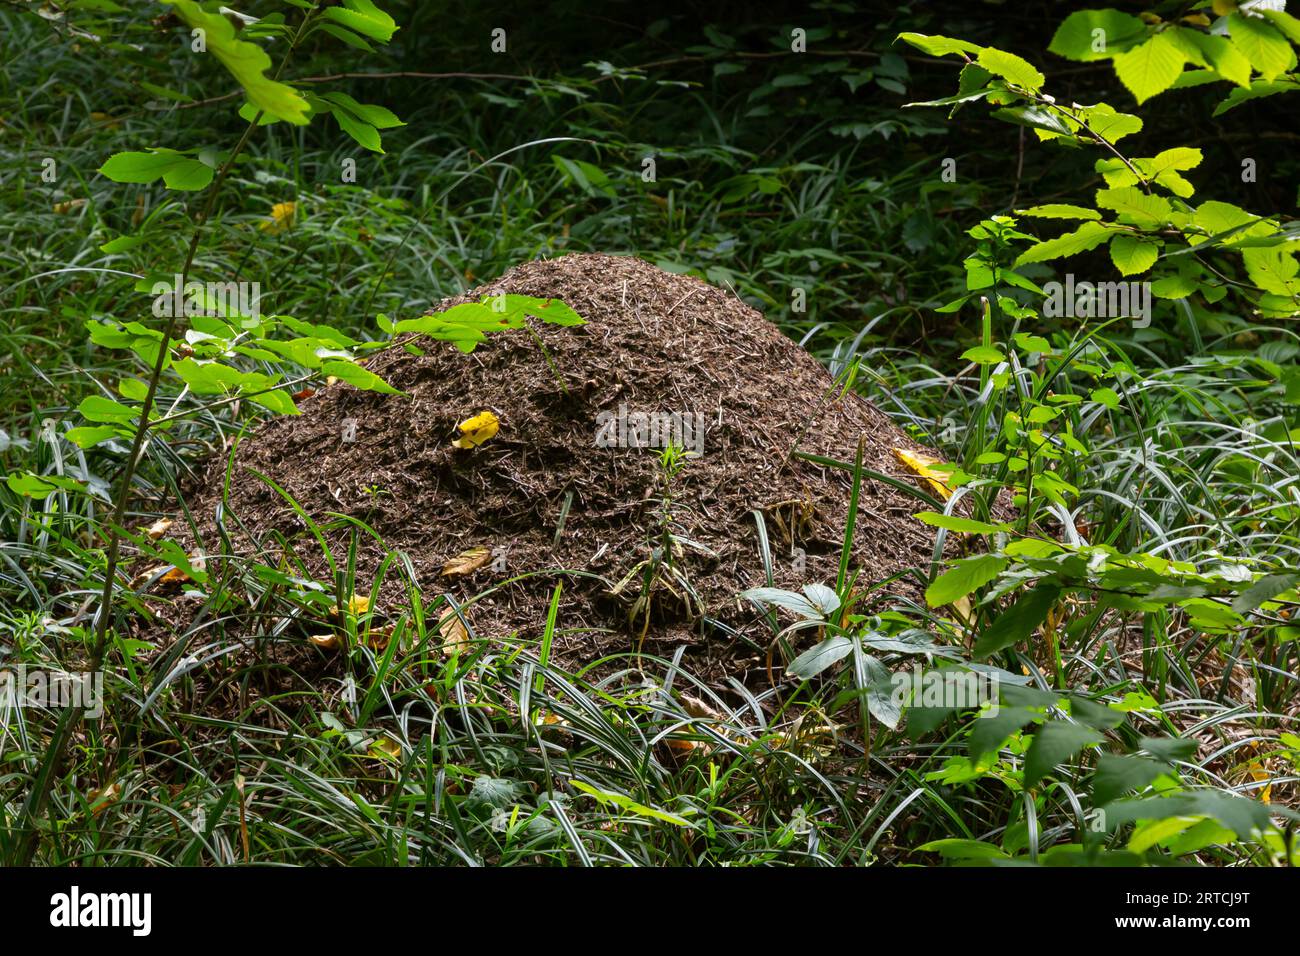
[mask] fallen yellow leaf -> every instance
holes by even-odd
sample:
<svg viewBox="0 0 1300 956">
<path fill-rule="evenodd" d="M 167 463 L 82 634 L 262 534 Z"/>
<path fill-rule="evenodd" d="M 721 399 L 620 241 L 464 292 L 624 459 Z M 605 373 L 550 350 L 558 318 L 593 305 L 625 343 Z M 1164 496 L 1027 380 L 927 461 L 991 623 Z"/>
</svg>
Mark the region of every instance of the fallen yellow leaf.
<svg viewBox="0 0 1300 956">
<path fill-rule="evenodd" d="M 462 422 L 457 426 L 461 436 L 452 443 L 456 448 L 471 448 L 479 446 L 496 435 L 499 429 L 499 419 L 490 411 L 484 411 Z"/>
<path fill-rule="evenodd" d="M 52 209 L 55 214 L 63 215 L 86 206 L 87 200 L 83 198 L 63 201 L 54 204 Z"/>
<path fill-rule="evenodd" d="M 172 519 L 163 518 L 156 521 L 145 530 L 145 534 L 152 540 L 157 540 L 162 537 L 173 524 Z"/>
<path fill-rule="evenodd" d="M 900 448 L 893 448 L 894 454 L 903 464 L 917 475 L 922 478 L 937 492 L 945 499 L 950 498 L 954 491 L 945 483 L 946 475 L 940 472 L 933 470 L 933 466 L 942 464 L 941 460 L 930 456 L 912 453 Z"/>
<path fill-rule="evenodd" d="M 444 576 L 460 576 L 467 575 L 487 564 L 491 558 L 491 550 L 483 546 L 477 546 L 464 551 L 447 561 L 444 565 L 440 574 Z"/>
<path fill-rule="evenodd" d="M 323 650 L 335 650 L 339 645 L 339 640 L 338 635 L 334 633 L 309 636 L 308 641 L 317 647 Z"/>
<path fill-rule="evenodd" d="M 440 623 L 439 632 L 443 641 L 441 649 L 443 655 L 449 657 L 468 650 L 470 644 L 467 630 L 457 614 L 451 614 Z"/>
</svg>

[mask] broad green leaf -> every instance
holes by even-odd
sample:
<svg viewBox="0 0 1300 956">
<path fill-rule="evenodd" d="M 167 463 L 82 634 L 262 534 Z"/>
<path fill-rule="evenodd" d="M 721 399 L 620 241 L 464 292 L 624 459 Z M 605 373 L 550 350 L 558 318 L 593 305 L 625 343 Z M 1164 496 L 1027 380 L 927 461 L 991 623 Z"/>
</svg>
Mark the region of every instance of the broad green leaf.
<svg viewBox="0 0 1300 956">
<path fill-rule="evenodd" d="M 88 396 L 79 404 L 78 409 L 82 416 L 89 421 L 107 423 L 127 423 L 135 420 L 137 413 L 135 409 L 102 396 Z"/>
<path fill-rule="evenodd" d="M 399 390 L 391 386 L 376 374 L 352 362 L 337 360 L 325 362 L 320 370 L 322 374 L 337 378 L 360 389 L 388 394 L 402 394 Z"/>
<path fill-rule="evenodd" d="M 1097 806 L 1105 805 L 1129 791 L 1140 790 L 1160 776 L 1168 772 L 1168 767 L 1160 762 L 1149 758 L 1111 754 L 1102 754 L 1098 759 L 1096 771 L 1093 777 L 1093 801 Z"/>
<path fill-rule="evenodd" d="M 1061 591 L 1059 584 L 1050 581 L 1040 583 L 1017 599 L 1015 603 L 1000 615 L 978 637 L 972 652 L 973 656 L 979 658 L 986 657 L 1021 640 L 1027 639 L 1045 620 L 1058 601 Z"/>
<path fill-rule="evenodd" d="M 1088 126 L 1095 133 L 1113 144 L 1118 142 L 1125 137 L 1141 131 L 1143 127 L 1143 122 L 1140 117 L 1118 111 L 1106 103 L 1100 103 L 1092 106 L 1083 107 L 1077 111 L 1078 115 Z"/>
<path fill-rule="evenodd" d="M 1076 254 L 1094 248 L 1107 240 L 1113 233 L 1099 222 L 1085 222 L 1076 230 L 1053 239 L 1047 240 L 1030 247 L 1020 254 L 1016 261 L 1017 266 L 1028 263 L 1039 262 Z"/>
<path fill-rule="evenodd" d="M 987 534 L 1013 531 L 1012 527 L 1005 523 L 993 524 L 951 514 L 944 514 L 932 511 L 927 511 L 913 515 L 919 520 L 928 525 L 956 532 Z"/>
<path fill-rule="evenodd" d="M 1007 558 L 987 554 L 955 561 L 950 569 L 936 579 L 928 588 L 925 595 L 927 603 L 932 607 L 944 606 L 969 594 L 995 578 L 1007 565 Z"/>
<path fill-rule="evenodd" d="M 393 18 L 379 8 L 370 0 L 343 0 L 343 7 L 333 6 L 325 9 L 325 16 L 346 28 L 374 40 L 386 43 L 390 41 L 394 33 L 398 28 Z"/>
<path fill-rule="evenodd" d="M 299 125 L 307 124 L 308 102 L 298 91 L 265 75 L 273 67 L 269 55 L 258 44 L 238 39 L 233 24 L 220 13 L 204 11 L 195 0 L 168 0 L 190 27 L 204 30 L 207 51 L 217 58 L 244 90 L 253 105 L 271 116 Z M 338 8 L 330 8 L 327 13 L 335 12 Z"/>
<path fill-rule="evenodd" d="M 980 50 L 977 60 L 980 66 L 994 75 L 1000 76 L 1012 84 L 1034 91 L 1040 90 L 1045 80 L 1044 75 L 1021 57 L 992 47 L 986 47 Z"/>
<path fill-rule="evenodd" d="M 1116 72 L 1123 85 L 1142 103 L 1169 88 L 1181 74 L 1186 58 L 1176 42 L 1165 33 L 1156 33 L 1143 44 L 1121 53 L 1113 59 Z"/>
<path fill-rule="evenodd" d="M 1227 37 L 1200 33 L 1196 31 L 1184 31 L 1187 40 L 1196 46 L 1215 73 L 1240 87 L 1250 87 L 1251 63 Z"/>
<path fill-rule="evenodd" d="M 1066 204 L 1047 204 L 1016 210 L 1016 215 L 1027 216 L 1037 218 L 1087 220 L 1097 220 L 1101 218 L 1096 210 L 1084 207 Z"/>
<path fill-rule="evenodd" d="M 1049 51 L 1071 60 L 1087 62 L 1105 59 L 1124 51 L 1147 36 L 1147 27 L 1138 17 L 1112 9 L 1074 11 L 1068 16 L 1057 29 L 1048 47 Z"/>
<path fill-rule="evenodd" d="M 917 33 L 911 33 L 905 32 L 898 35 L 895 41 L 901 40 L 931 56 L 942 56 L 961 53 L 976 54 L 980 53 L 981 47 L 967 41 L 941 36 L 929 36 Z"/>
<path fill-rule="evenodd" d="M 1237 613 L 1246 614 L 1300 584 L 1300 574 L 1291 574 L 1267 575 L 1253 583 L 1251 587 L 1240 593 L 1233 601 L 1232 608 Z"/>
<path fill-rule="evenodd" d="M 691 827 L 690 821 L 681 816 L 643 805 L 622 794 L 600 789 L 576 778 L 570 778 L 569 783 L 575 788 L 595 798 L 602 804 L 609 803 L 635 814 L 683 827 Z"/>
<path fill-rule="evenodd" d="M 973 347 L 962 353 L 961 358 L 967 361 L 982 365 L 996 364 L 1006 360 L 1005 354 L 996 346 L 986 346 L 982 345 Z"/>
<path fill-rule="evenodd" d="M 120 152 L 113 155 L 100 167 L 99 172 L 115 182 L 130 183 L 149 183 L 161 177 L 168 188 L 184 191 L 193 191 L 205 188 L 212 181 L 214 170 L 202 162 L 171 149 L 159 148 L 148 152 Z"/>
<path fill-rule="evenodd" d="M 75 427 L 69 430 L 65 435 L 67 439 L 83 449 L 92 447 L 111 438 L 129 433 L 118 427 L 113 425 L 106 425 L 102 426 L 93 426 Z"/>
<path fill-rule="evenodd" d="M 1084 747 L 1101 743 L 1105 738 L 1092 728 L 1055 719 L 1047 723 L 1036 732 L 1025 759 L 1024 774 L 1024 787 L 1029 788 L 1034 786 L 1057 766 L 1078 754 Z"/>
<path fill-rule="evenodd" d="M 995 752 L 1008 737 L 1031 722 L 1041 719 L 1041 715 L 1034 710 L 1018 706 L 1003 706 L 996 711 L 983 714 L 973 722 L 968 743 L 968 753 L 975 760 L 987 754 Z"/>
<path fill-rule="evenodd" d="M 1159 256 L 1159 244 L 1126 234 L 1120 234 L 1113 239 L 1109 248 L 1111 259 L 1122 275 L 1126 276 L 1143 273 L 1149 270 Z"/>
<path fill-rule="evenodd" d="M 801 680 L 807 680 L 849 655 L 853 649 L 852 641 L 840 635 L 835 635 L 824 640 L 815 646 L 797 656 L 785 669 L 788 676 Z"/>
<path fill-rule="evenodd" d="M 1167 222 L 1173 210 L 1168 200 L 1160 196 L 1146 193 L 1136 186 L 1114 188 L 1097 190 L 1096 201 L 1098 207 L 1115 211 L 1121 220 L 1144 226 L 1154 226 Z"/>
<path fill-rule="evenodd" d="M 1232 44 L 1237 47 L 1255 70 L 1267 81 L 1271 81 L 1296 66 L 1296 58 L 1290 44 L 1274 25 L 1263 19 L 1234 12 L 1227 17 Z"/>
</svg>

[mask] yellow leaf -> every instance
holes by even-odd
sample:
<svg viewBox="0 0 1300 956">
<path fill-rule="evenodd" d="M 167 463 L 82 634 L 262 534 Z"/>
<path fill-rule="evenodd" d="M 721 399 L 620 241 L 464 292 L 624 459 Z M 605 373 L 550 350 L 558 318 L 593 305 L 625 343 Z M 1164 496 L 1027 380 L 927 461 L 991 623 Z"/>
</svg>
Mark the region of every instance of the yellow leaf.
<svg viewBox="0 0 1300 956">
<path fill-rule="evenodd" d="M 499 419 L 490 411 L 484 411 L 462 422 L 457 426 L 461 436 L 452 443 L 456 448 L 472 448 L 482 444 L 497 434 L 499 427 Z"/>
<path fill-rule="evenodd" d="M 387 737 L 382 737 L 373 741 L 368 751 L 372 757 L 383 759 L 399 759 L 401 755 L 401 746 L 397 741 Z"/>
<path fill-rule="evenodd" d="M 296 202 L 287 202 L 274 204 L 271 211 L 271 218 L 258 226 L 261 230 L 277 234 L 282 233 L 293 226 L 296 214 Z"/>
<path fill-rule="evenodd" d="M 119 800 L 123 789 L 120 782 L 115 782 L 103 788 L 90 791 L 87 795 L 87 799 L 91 806 L 92 815 L 97 816 L 108 807 Z"/>
<path fill-rule="evenodd" d="M 338 635 L 334 633 L 309 636 L 308 641 L 317 647 L 323 650 L 335 650 L 339 645 L 339 640 Z"/>
<path fill-rule="evenodd" d="M 121 125 L 121 120 L 101 111 L 91 111 L 90 116 L 92 121 L 108 129 L 118 129 Z"/>
<path fill-rule="evenodd" d="M 1213 0 L 1212 7 L 1214 13 L 1218 16 L 1227 16 L 1236 11 L 1238 6 L 1236 0 Z"/>
<path fill-rule="evenodd" d="M 158 520 L 145 529 L 145 533 L 151 540 L 157 540 L 162 537 L 173 524 L 171 519 L 163 518 Z"/>
<path fill-rule="evenodd" d="M 954 491 L 945 483 L 946 475 L 933 469 L 932 467 L 943 463 L 938 459 L 924 455 L 915 454 L 899 448 L 894 448 L 894 454 L 906 467 L 922 478 L 937 492 L 945 499 L 950 498 Z"/>
<path fill-rule="evenodd" d="M 365 595 L 361 595 L 353 594 L 347 601 L 345 607 L 346 612 L 351 615 L 358 615 L 363 614 L 370 610 L 370 598 Z M 331 618 L 337 618 L 341 615 L 338 605 L 332 605 L 327 612 Z"/>
<path fill-rule="evenodd" d="M 451 614 L 440 623 L 439 632 L 443 641 L 441 649 L 443 655 L 448 657 L 467 651 L 470 645 L 467 630 L 457 614 Z"/>
<path fill-rule="evenodd" d="M 84 207 L 88 201 L 84 198 L 76 199 L 58 202 L 53 205 L 52 210 L 55 214 L 63 215 Z"/>
<path fill-rule="evenodd" d="M 469 574 L 487 564 L 491 557 L 491 552 L 489 548 L 481 546 L 477 546 L 464 551 L 447 561 L 442 568 L 441 575 L 461 576 Z"/>
</svg>

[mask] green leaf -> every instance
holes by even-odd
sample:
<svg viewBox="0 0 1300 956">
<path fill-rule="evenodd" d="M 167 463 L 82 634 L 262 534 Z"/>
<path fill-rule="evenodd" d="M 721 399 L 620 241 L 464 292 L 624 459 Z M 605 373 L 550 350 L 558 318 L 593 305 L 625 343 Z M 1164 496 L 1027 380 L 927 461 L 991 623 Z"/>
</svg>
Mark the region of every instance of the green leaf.
<svg viewBox="0 0 1300 956">
<path fill-rule="evenodd" d="M 1229 33 L 1232 41 L 1257 72 L 1267 81 L 1272 81 L 1295 66 L 1296 58 L 1291 46 L 1272 24 L 1262 19 L 1235 12 L 1228 16 Z"/>
<path fill-rule="evenodd" d="M 1089 62 L 1109 58 L 1129 48 L 1148 35 L 1146 25 L 1137 17 L 1112 9 L 1074 11 L 1068 16 L 1057 29 L 1048 47 L 1049 51 L 1071 60 Z"/>
<path fill-rule="evenodd" d="M 602 804 L 611 804 L 637 815 L 654 819 L 681 827 L 691 827 L 690 821 L 681 816 L 643 805 L 622 794 L 597 788 L 577 778 L 570 778 L 569 783 L 575 788 L 593 797 Z"/>
<path fill-rule="evenodd" d="M 1169 201 L 1160 196 L 1146 193 L 1136 186 L 1126 186 L 1117 188 L 1097 190 L 1096 201 L 1099 207 L 1115 211 L 1121 220 L 1144 226 L 1155 226 L 1167 222 L 1173 211 Z"/>
<path fill-rule="evenodd" d="M 87 421 L 113 423 L 127 423 L 135 420 L 137 413 L 135 409 L 102 396 L 87 396 L 78 406 L 79 411 Z"/>
<path fill-rule="evenodd" d="M 932 607 L 944 606 L 969 594 L 995 578 L 1008 564 L 1007 558 L 986 554 L 954 562 L 951 568 L 930 584 L 925 595 L 927 603 Z"/>
<path fill-rule="evenodd" d="M 982 365 L 996 364 L 1005 360 L 1005 354 L 996 346 L 988 346 L 982 345 L 973 347 L 962 353 L 961 358 L 967 361 Z"/>
<path fill-rule="evenodd" d="M 340 360 L 326 361 L 321 368 L 321 374 L 337 378 L 360 389 L 388 394 L 404 394 L 386 382 L 381 377 L 354 363 Z"/>
<path fill-rule="evenodd" d="M 1098 759 L 1096 771 L 1093 777 L 1093 802 L 1099 806 L 1109 803 L 1128 791 L 1140 790 L 1160 776 L 1168 772 L 1168 768 L 1160 762 L 1149 758 L 1111 754 L 1102 754 Z"/>
<path fill-rule="evenodd" d="M 213 179 L 214 169 L 201 162 L 171 149 L 159 148 L 148 152 L 120 152 L 112 156 L 100 167 L 99 172 L 115 182 L 130 183 L 150 183 L 161 177 L 168 188 L 184 191 L 194 191 L 205 188 Z"/>
<path fill-rule="evenodd" d="M 130 434 L 123 429 L 112 425 L 103 426 L 75 427 L 67 431 L 66 438 L 81 448 L 89 448 L 116 436 Z"/>
<path fill-rule="evenodd" d="M 1101 734 L 1089 727 L 1063 721 L 1050 721 L 1036 732 L 1025 759 L 1024 774 L 1024 787 L 1032 788 L 1057 766 L 1073 757 L 1087 746 L 1101 743 L 1105 739 Z"/>
<path fill-rule="evenodd" d="M 1300 582 L 1300 574 L 1293 574 L 1266 575 L 1253 583 L 1251 587 L 1240 593 L 1233 601 L 1232 608 L 1236 613 L 1245 614 L 1258 608 L 1264 603 L 1272 600 L 1281 594 L 1296 587 Z"/>
<path fill-rule="evenodd" d="M 1092 249 L 1104 242 L 1111 236 L 1112 232 L 1099 222 L 1085 222 L 1077 230 L 1037 244 L 1028 248 L 1017 258 L 1015 265 L 1038 262 L 1075 254 Z"/>
<path fill-rule="evenodd" d="M 1039 218 L 1055 219 L 1098 220 L 1102 217 L 1096 210 L 1080 206 L 1065 204 L 1047 204 L 1024 209 L 1015 210 L 1017 215 Z"/>
<path fill-rule="evenodd" d="M 1022 595 L 988 627 L 979 636 L 972 652 L 974 657 L 983 658 L 1030 636 L 1045 620 L 1058 601 L 1061 591 L 1060 586 L 1054 582 L 1048 581 L 1039 584 L 1027 593 Z"/>
<path fill-rule="evenodd" d="M 343 0 L 343 7 L 333 6 L 325 10 L 326 17 L 359 34 L 384 43 L 388 43 L 398 28 L 393 18 L 379 8 L 370 0 Z"/>
<path fill-rule="evenodd" d="M 1045 80 L 1044 75 L 1021 57 L 992 47 L 986 47 L 980 50 L 977 60 L 981 67 L 1013 84 L 1036 92 L 1040 90 Z"/>
<path fill-rule="evenodd" d="M 807 680 L 846 657 L 852 652 L 853 644 L 851 640 L 842 636 L 836 635 L 826 639 L 810 649 L 800 654 L 786 668 L 787 675 L 796 679 Z"/>
<path fill-rule="evenodd" d="M 1295 812 L 1279 806 L 1267 807 L 1257 801 L 1216 790 L 1198 790 L 1171 796 L 1121 801 L 1108 805 L 1106 815 L 1107 826 L 1112 827 L 1142 819 L 1162 820 L 1172 817 L 1205 815 L 1214 818 L 1243 840 L 1251 839 L 1254 830 L 1265 831 L 1272 829 L 1270 811 L 1293 818 L 1297 816 Z"/>
<path fill-rule="evenodd" d="M 1076 112 L 1093 132 L 1114 144 L 1127 136 L 1142 131 L 1143 123 L 1140 117 L 1118 111 L 1104 102 L 1095 105 L 1081 108 Z"/>
<path fill-rule="evenodd" d="M 1117 75 L 1125 87 L 1142 103 L 1169 88 L 1181 74 L 1185 61 L 1185 56 L 1175 40 L 1166 33 L 1156 33 L 1148 40 L 1139 46 L 1116 55 L 1114 62 Z"/>
<path fill-rule="evenodd" d="M 1159 244 L 1126 234 L 1118 234 L 1112 241 L 1109 248 L 1111 259 L 1122 275 L 1127 276 L 1147 272 L 1159 256 Z"/>
<path fill-rule="evenodd" d="M 913 515 L 919 520 L 928 525 L 956 532 L 988 534 L 1002 532 L 1009 532 L 1013 530 L 1011 525 L 1004 523 L 993 524 L 963 517 L 958 515 L 946 514 L 931 511 L 927 511 Z"/>
<path fill-rule="evenodd" d="M 917 33 L 904 32 L 897 35 L 895 42 L 901 40 L 931 56 L 941 56 L 964 53 L 977 54 L 981 52 L 981 47 L 967 41 L 941 36 L 929 36 Z"/>
<path fill-rule="evenodd" d="M 217 58 L 244 90 L 253 105 L 273 117 L 299 125 L 308 123 L 308 104 L 305 98 L 294 89 L 265 75 L 273 67 L 269 55 L 257 44 L 237 39 L 234 25 L 220 13 L 204 11 L 195 0 L 165 0 L 176 7 L 176 11 L 190 27 L 204 30 L 207 51 Z M 337 9 L 332 7 L 326 15 Z"/>
<path fill-rule="evenodd" d="M 1042 715 L 1024 707 L 1002 707 L 994 711 L 982 713 L 972 724 L 968 745 L 969 755 L 975 759 L 996 751 L 1009 736 L 1035 720 L 1040 720 Z"/>
<path fill-rule="evenodd" d="M 1241 87 L 1250 87 L 1251 66 L 1249 61 L 1233 43 L 1225 37 L 1189 30 L 1184 32 L 1187 40 L 1197 47 L 1214 72 L 1220 76 Z"/>
</svg>

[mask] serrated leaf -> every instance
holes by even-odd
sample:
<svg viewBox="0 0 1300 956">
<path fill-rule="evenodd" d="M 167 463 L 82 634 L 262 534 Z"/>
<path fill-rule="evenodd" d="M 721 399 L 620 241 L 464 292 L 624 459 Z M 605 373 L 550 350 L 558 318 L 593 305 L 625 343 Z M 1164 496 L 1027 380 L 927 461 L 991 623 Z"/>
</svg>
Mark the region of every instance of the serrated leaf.
<svg viewBox="0 0 1300 956">
<path fill-rule="evenodd" d="M 1289 43 L 1274 26 L 1265 20 L 1235 12 L 1228 17 L 1229 34 L 1233 43 L 1265 81 L 1272 81 L 1295 66 L 1296 58 Z"/>
<path fill-rule="evenodd" d="M 1099 207 L 1115 211 L 1120 219 L 1144 226 L 1160 225 L 1167 222 L 1173 211 L 1169 201 L 1160 196 L 1146 193 L 1136 186 L 1114 188 L 1097 190 L 1096 201 Z"/>
<path fill-rule="evenodd" d="M 388 43 L 398 28 L 393 18 L 379 8 L 370 0 L 343 0 L 343 7 L 333 6 L 325 10 L 326 17 L 355 32 L 384 43 Z"/>
<path fill-rule="evenodd" d="M 1122 275 L 1127 276 L 1147 272 L 1159 256 L 1159 244 L 1130 235 L 1122 234 L 1116 236 L 1112 241 L 1109 248 L 1111 259 Z"/>
<path fill-rule="evenodd" d="M 1181 74 L 1185 61 L 1185 56 L 1175 41 L 1165 33 L 1156 33 L 1144 43 L 1117 55 L 1114 59 L 1115 70 L 1121 82 L 1134 96 L 1139 104 L 1168 89 Z"/>
<path fill-rule="evenodd" d="M 1014 265 L 1045 261 L 1090 250 L 1106 241 L 1112 233 L 1103 224 L 1096 222 L 1085 222 L 1078 229 L 1050 240 L 1046 240 L 1028 248 L 1017 259 Z"/>
<path fill-rule="evenodd" d="M 980 50 L 977 60 L 980 66 L 994 75 L 1000 76 L 1011 83 L 1035 92 L 1040 90 L 1045 80 L 1044 75 L 1021 57 L 992 47 L 986 47 Z"/>
<path fill-rule="evenodd" d="M 1096 210 L 1085 207 L 1067 204 L 1045 204 L 1015 211 L 1017 215 L 1037 218 L 1087 220 L 1098 220 L 1102 217 Z"/>
<path fill-rule="evenodd" d="M 1089 62 L 1109 58 L 1132 46 L 1146 37 L 1148 28 L 1138 17 L 1112 9 L 1074 11 L 1057 28 L 1048 47 L 1049 51 L 1066 58 L 1081 62 Z"/>
<path fill-rule="evenodd" d="M 981 51 L 981 47 L 968 41 L 941 36 L 906 32 L 898 35 L 895 41 L 901 40 L 931 56 L 941 56 L 964 53 L 977 54 Z"/>
<path fill-rule="evenodd" d="M 207 52 L 216 57 L 243 89 L 254 106 L 273 117 L 298 125 L 305 125 L 308 121 L 308 104 L 305 98 L 291 86 L 272 79 L 265 74 L 273 67 L 269 56 L 258 44 L 238 39 L 233 24 L 220 13 L 204 11 L 195 0 L 166 0 L 175 7 L 178 15 L 191 27 L 204 30 Z"/>
</svg>

